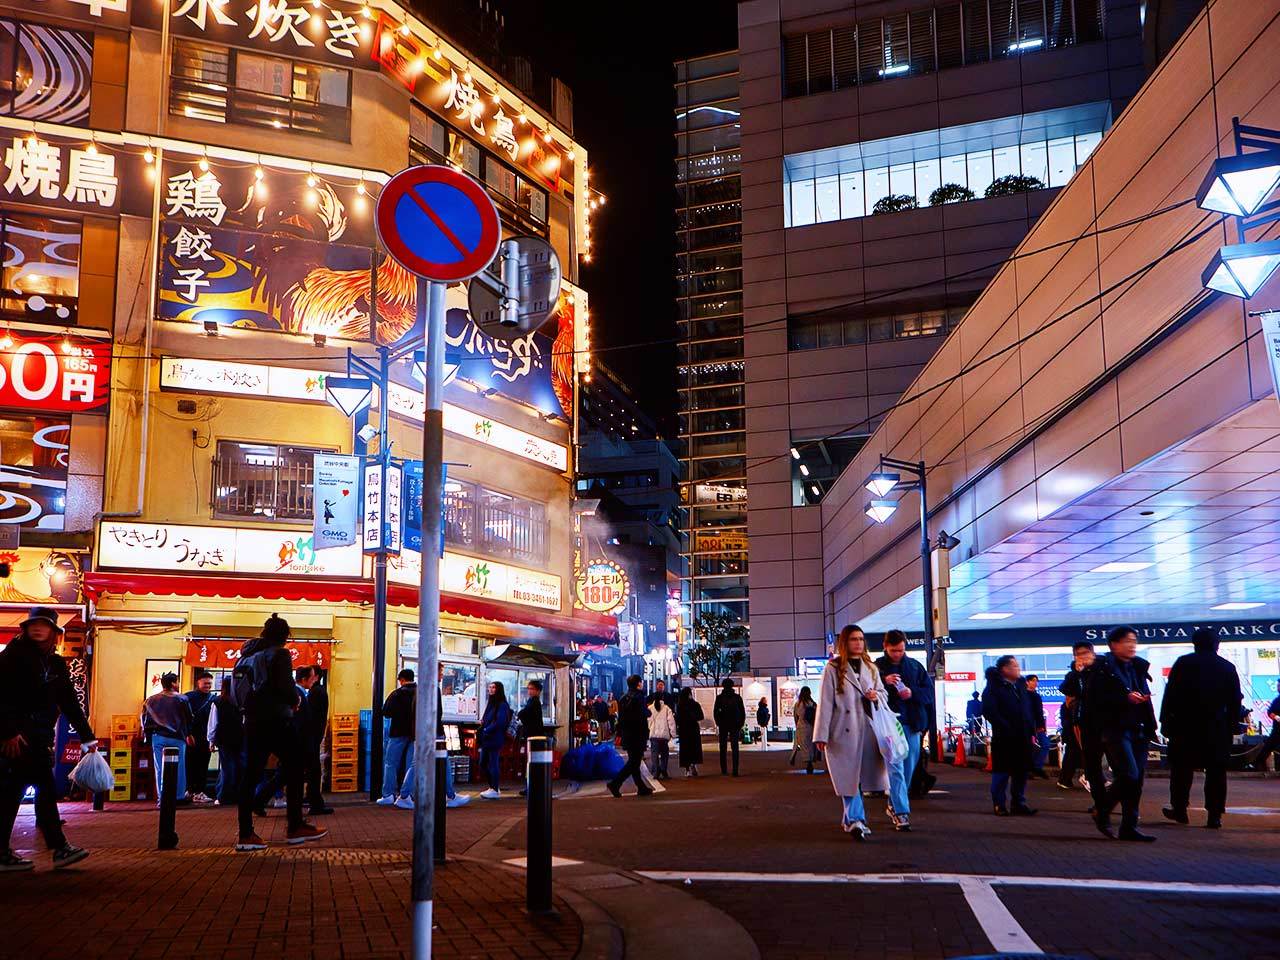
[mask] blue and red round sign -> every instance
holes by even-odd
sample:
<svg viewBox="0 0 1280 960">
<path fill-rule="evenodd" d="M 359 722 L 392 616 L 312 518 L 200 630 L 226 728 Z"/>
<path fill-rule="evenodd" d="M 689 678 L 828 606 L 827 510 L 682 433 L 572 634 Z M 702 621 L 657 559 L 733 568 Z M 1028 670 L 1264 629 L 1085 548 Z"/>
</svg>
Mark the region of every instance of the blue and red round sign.
<svg viewBox="0 0 1280 960">
<path fill-rule="evenodd" d="M 476 180 L 447 166 L 421 165 L 408 168 L 395 175 L 383 186 L 378 199 L 375 218 L 377 232 L 382 243 L 392 257 L 411 273 L 432 281 L 446 283 L 465 280 L 483 271 L 496 255 L 501 238 L 498 213 L 486 191 Z"/>
</svg>

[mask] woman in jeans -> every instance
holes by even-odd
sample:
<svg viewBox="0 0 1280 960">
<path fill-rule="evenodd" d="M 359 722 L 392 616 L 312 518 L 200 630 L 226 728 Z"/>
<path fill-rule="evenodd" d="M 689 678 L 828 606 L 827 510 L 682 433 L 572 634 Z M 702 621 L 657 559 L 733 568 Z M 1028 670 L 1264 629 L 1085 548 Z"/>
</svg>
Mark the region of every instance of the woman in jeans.
<svg viewBox="0 0 1280 960">
<path fill-rule="evenodd" d="M 500 799 L 500 758 L 511 720 L 512 712 L 505 695 L 504 685 L 500 682 L 495 681 L 488 684 L 488 696 L 485 710 L 477 736 L 481 763 L 489 782 L 489 788 L 479 794 L 482 799 Z"/>
<path fill-rule="evenodd" d="M 651 758 L 654 769 L 654 777 L 658 780 L 668 779 L 669 751 L 670 742 L 677 734 L 674 712 L 660 696 L 655 696 L 652 702 L 648 722 Z"/>
</svg>

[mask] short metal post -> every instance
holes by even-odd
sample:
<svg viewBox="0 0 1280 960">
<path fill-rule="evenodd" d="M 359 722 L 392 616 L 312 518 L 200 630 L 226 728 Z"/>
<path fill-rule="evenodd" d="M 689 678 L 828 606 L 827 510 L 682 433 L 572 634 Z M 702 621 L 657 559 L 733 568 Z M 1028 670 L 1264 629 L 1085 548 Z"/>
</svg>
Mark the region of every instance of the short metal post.
<svg viewBox="0 0 1280 960">
<path fill-rule="evenodd" d="M 438 738 L 436 742 L 435 755 L 436 770 L 435 775 L 434 804 L 435 817 L 434 822 L 434 844 L 433 855 L 435 863 L 442 864 L 446 862 L 446 819 L 447 797 L 446 793 L 447 775 L 447 766 L 450 762 L 446 742 L 443 738 Z"/>
<path fill-rule="evenodd" d="M 164 747 L 162 751 L 161 786 L 158 840 L 158 849 L 163 850 L 175 849 L 178 845 L 179 839 L 176 829 L 176 810 L 179 756 L 179 749 L 175 747 Z"/>
<path fill-rule="evenodd" d="M 94 792 L 92 800 L 92 809 L 96 812 L 103 812 L 106 796 L 106 792 Z"/>
<path fill-rule="evenodd" d="M 532 913 L 548 913 L 552 911 L 552 753 L 549 739 L 545 737 L 529 737 L 528 744 L 527 796 L 528 800 L 526 852 L 527 909 Z"/>
</svg>

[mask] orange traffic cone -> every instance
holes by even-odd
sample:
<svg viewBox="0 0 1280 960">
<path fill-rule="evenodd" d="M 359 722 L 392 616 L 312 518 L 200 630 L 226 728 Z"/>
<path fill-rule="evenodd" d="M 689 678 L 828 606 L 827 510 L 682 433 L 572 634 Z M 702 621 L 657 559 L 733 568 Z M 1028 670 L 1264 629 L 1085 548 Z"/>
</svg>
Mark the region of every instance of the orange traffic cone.
<svg viewBox="0 0 1280 960">
<path fill-rule="evenodd" d="M 987 749 L 987 758 L 985 768 L 985 772 L 993 772 L 993 759 L 991 745 L 988 740 Z"/>
<path fill-rule="evenodd" d="M 967 766 L 967 761 L 964 743 L 964 736 L 962 733 L 957 739 L 955 755 L 953 762 L 954 766 L 963 768 Z"/>
</svg>

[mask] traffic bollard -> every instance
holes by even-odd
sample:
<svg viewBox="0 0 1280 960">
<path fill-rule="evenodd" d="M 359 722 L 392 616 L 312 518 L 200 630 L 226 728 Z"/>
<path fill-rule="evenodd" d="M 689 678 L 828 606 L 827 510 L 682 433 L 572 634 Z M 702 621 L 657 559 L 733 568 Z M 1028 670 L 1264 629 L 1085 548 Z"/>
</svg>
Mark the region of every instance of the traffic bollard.
<svg viewBox="0 0 1280 960">
<path fill-rule="evenodd" d="M 436 739 L 435 758 L 434 812 L 434 833 L 433 858 L 435 863 L 444 863 L 446 859 L 446 818 L 447 796 L 446 792 L 448 756 L 446 741 L 442 739 Z"/>
<path fill-rule="evenodd" d="M 526 855 L 527 907 L 531 913 L 552 913 L 552 753 L 549 739 L 545 737 L 530 737 L 528 741 L 527 797 L 528 801 Z"/>
<path fill-rule="evenodd" d="M 92 797 L 92 809 L 96 812 L 102 812 L 104 809 L 105 800 L 107 795 L 105 792 L 95 792 Z"/>
<path fill-rule="evenodd" d="M 179 750 L 175 747 L 164 747 L 162 751 L 161 790 L 158 841 L 158 849 L 163 850 L 175 849 L 178 845 L 179 839 L 176 830 L 176 814 Z"/>
</svg>

